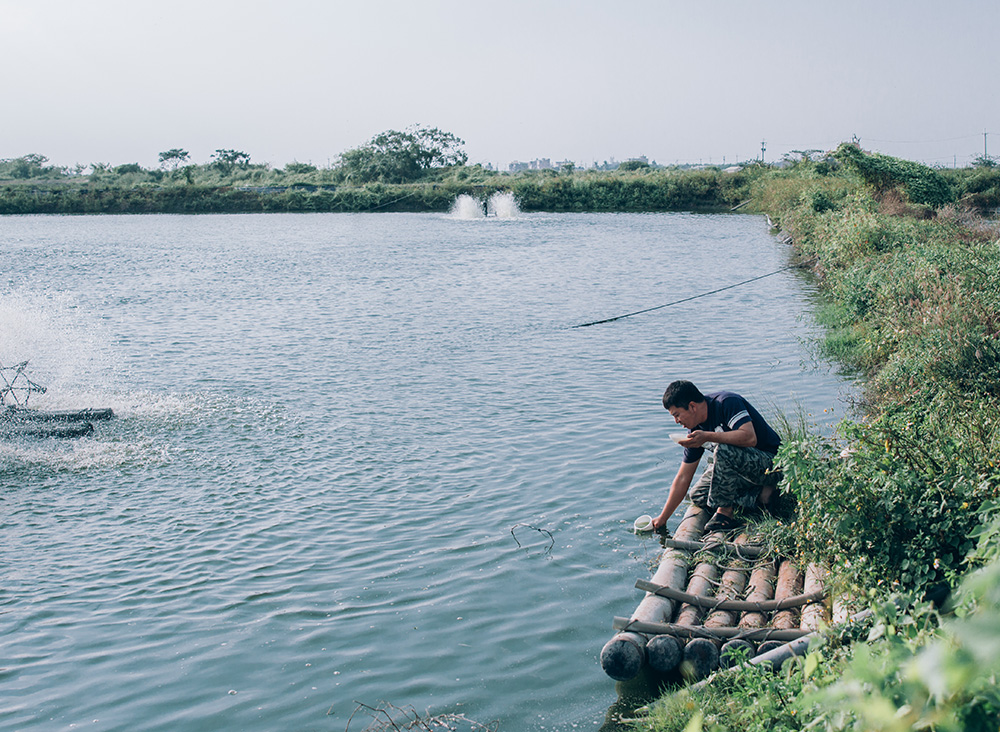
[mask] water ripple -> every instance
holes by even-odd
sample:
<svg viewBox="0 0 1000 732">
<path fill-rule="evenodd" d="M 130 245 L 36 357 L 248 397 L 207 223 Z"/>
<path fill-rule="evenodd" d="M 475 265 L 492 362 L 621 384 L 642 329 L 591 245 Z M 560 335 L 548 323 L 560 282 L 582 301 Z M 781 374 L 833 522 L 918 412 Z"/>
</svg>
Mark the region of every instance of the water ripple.
<svg viewBox="0 0 1000 732">
<path fill-rule="evenodd" d="M 596 662 L 614 615 L 627 614 L 638 600 L 631 583 L 648 572 L 656 547 L 629 532 L 633 516 L 658 509 L 680 456 L 658 398 L 666 382 L 679 376 L 744 392 L 776 408 L 822 415 L 845 388 L 802 347 L 813 326 L 801 317 L 811 286 L 792 271 L 730 294 L 708 310 L 693 303 L 584 330 L 568 326 L 692 295 L 785 265 L 787 254 L 753 216 L 527 214 L 507 221 L 393 214 L 384 216 L 8 217 L 0 243 L 24 265 L 0 294 L 0 363 L 28 358 L 50 387 L 39 407 L 111 406 L 118 417 L 77 441 L 29 440 L 0 442 L 0 652 L 0 730 L 64 729 L 79 724 L 105 730 L 310 729 L 343 727 L 357 700 L 461 712 L 515 730 L 599 727 L 616 693 Z M 726 304 L 753 318 L 706 316 Z"/>
</svg>

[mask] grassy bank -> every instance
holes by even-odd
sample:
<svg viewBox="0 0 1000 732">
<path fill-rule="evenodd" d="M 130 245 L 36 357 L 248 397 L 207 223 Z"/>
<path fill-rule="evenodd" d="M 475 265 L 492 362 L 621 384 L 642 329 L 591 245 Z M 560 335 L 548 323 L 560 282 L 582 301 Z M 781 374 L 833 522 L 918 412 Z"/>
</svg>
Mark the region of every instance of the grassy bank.
<svg viewBox="0 0 1000 732">
<path fill-rule="evenodd" d="M 834 595 L 854 598 L 855 608 L 875 607 L 878 620 L 865 641 L 848 646 L 830 640 L 775 675 L 757 672 L 730 676 L 704 691 L 668 694 L 642 726 L 653 729 L 826 730 L 997 729 L 1000 724 L 1000 696 L 995 677 L 1000 668 L 1000 419 L 1000 227 L 981 213 L 995 206 L 996 175 L 992 170 L 945 174 L 915 164 L 842 148 L 837 156 L 844 164 L 835 174 L 820 175 L 808 165 L 763 177 L 756 182 L 754 203 L 791 236 L 801 258 L 811 262 L 827 298 L 820 316 L 827 328 L 819 348 L 864 378 L 864 398 L 854 418 L 843 422 L 833 438 L 804 434 L 786 442 L 778 458 L 786 475 L 785 489 L 797 498 L 797 513 L 779 539 L 794 556 L 826 561 L 832 573 Z M 952 591 L 941 607 L 928 602 Z M 902 599 L 906 612 L 898 611 L 893 599 Z"/>
<path fill-rule="evenodd" d="M 78 214 L 332 212 L 446 212 L 460 194 L 485 199 L 495 192 L 512 192 L 522 210 L 564 212 L 726 210 L 747 198 L 751 186 L 764 170 L 752 167 L 736 172 L 724 172 L 716 168 L 698 170 L 650 168 L 635 170 L 558 172 L 554 170 L 528 171 L 516 174 L 495 173 L 474 165 L 431 170 L 416 182 L 353 184 L 335 171 L 295 165 L 279 170 L 260 165 L 222 170 L 213 165 L 191 166 L 169 172 L 128 165 L 72 176 L 61 171 L 24 178 L 5 177 L 0 165 L 0 214 Z"/>
</svg>

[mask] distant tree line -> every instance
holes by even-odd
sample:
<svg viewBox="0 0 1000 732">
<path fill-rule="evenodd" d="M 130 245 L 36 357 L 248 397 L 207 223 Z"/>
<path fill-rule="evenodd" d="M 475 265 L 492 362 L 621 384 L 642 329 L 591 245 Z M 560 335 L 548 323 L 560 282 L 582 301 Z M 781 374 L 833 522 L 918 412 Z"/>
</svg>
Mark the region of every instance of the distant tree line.
<svg viewBox="0 0 1000 732">
<path fill-rule="evenodd" d="M 282 168 L 253 162 L 249 154 L 237 149 L 218 148 L 206 164 L 193 164 L 188 150 L 174 147 L 159 153 L 159 167 L 148 170 L 137 163 L 76 165 L 72 169 L 49 165 L 45 155 L 35 154 L 0 161 L 0 214 L 57 213 L 195 213 L 297 211 L 444 211 L 461 193 L 485 198 L 497 191 L 512 191 L 524 211 L 647 211 L 724 210 L 750 199 L 754 184 L 765 175 L 806 175 L 817 179 L 854 174 L 876 188 L 902 179 L 902 189 L 912 203 L 932 206 L 954 200 L 984 213 L 1000 208 L 1000 168 L 985 164 L 969 169 L 936 171 L 924 166 L 843 146 L 835 154 L 816 159 L 815 151 L 797 151 L 799 159 L 786 159 L 783 172 L 754 162 L 732 167 L 705 166 L 695 169 L 652 166 L 642 161 L 629 161 L 612 170 L 552 169 L 502 173 L 469 164 L 462 139 L 436 128 L 415 127 L 382 132 L 361 146 L 344 152 L 327 168 L 293 160 Z M 815 207 L 835 206 L 825 189 L 817 189 Z"/>
<path fill-rule="evenodd" d="M 325 177 L 335 182 L 361 184 L 376 183 L 406 183 L 418 181 L 433 170 L 465 166 L 468 157 L 462 148 L 465 143 L 453 134 L 436 128 L 413 127 L 403 131 L 389 130 L 378 134 L 365 144 L 342 153 Z M 157 183 L 165 179 L 190 182 L 193 176 L 204 178 L 207 171 L 216 172 L 220 178 L 229 176 L 248 177 L 239 173 L 256 172 L 287 173 L 295 175 L 316 173 L 319 169 L 311 164 L 295 161 L 273 171 L 268 164 L 253 164 L 248 153 L 234 149 L 217 148 L 208 164 L 200 166 L 192 163 L 190 153 L 182 148 L 173 148 L 158 153 L 159 170 L 145 170 L 137 162 L 114 166 L 105 163 L 92 163 L 90 176 L 112 173 L 119 176 L 142 173 Z M 0 180 L 56 179 L 66 177 L 79 177 L 88 166 L 77 165 L 73 169 L 46 165 L 48 158 L 38 154 L 30 154 L 17 158 L 0 160 Z"/>
</svg>

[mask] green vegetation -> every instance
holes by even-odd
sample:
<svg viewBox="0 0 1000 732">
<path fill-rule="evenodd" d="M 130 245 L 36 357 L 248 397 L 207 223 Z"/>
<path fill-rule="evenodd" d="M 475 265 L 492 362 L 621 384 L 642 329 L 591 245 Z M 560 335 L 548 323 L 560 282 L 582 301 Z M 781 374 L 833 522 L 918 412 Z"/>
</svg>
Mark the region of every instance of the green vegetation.
<svg viewBox="0 0 1000 732">
<path fill-rule="evenodd" d="M 417 128 L 401 132 L 391 130 L 376 135 L 368 144 L 347 151 L 341 155 L 340 172 L 345 181 L 362 184 L 375 182 L 394 183 L 405 183 L 417 181 L 432 169 L 462 166 L 467 162 L 467 156 L 461 148 L 464 142 L 451 133 L 444 132 L 436 128 L 431 129 Z"/>
<path fill-rule="evenodd" d="M 659 730 L 996 730 L 1000 724 L 1000 499 L 1000 225 L 980 214 L 997 211 L 997 179 L 989 167 L 947 173 L 842 145 L 835 156 L 844 163 L 838 170 L 821 173 L 807 159 L 789 170 L 769 172 L 754 183 L 754 204 L 780 225 L 804 260 L 811 262 L 827 299 L 820 316 L 827 327 L 820 349 L 862 378 L 865 393 L 856 418 L 842 422 L 834 437 L 802 434 L 786 441 L 779 455 L 786 490 L 798 503 L 790 525 L 776 540 L 804 561 L 823 560 L 831 570 L 833 595 L 854 599 L 855 610 L 874 605 L 878 621 L 863 642 L 848 646 L 828 641 L 773 675 L 762 671 L 734 674 L 705 689 L 670 694 L 652 708 L 644 727 Z M 945 596 L 948 588 L 957 588 L 942 609 L 925 600 Z"/>
<path fill-rule="evenodd" d="M 640 160 L 625 161 L 615 169 L 577 170 L 569 162 L 557 170 L 533 170 L 510 174 L 468 165 L 461 138 L 436 128 L 411 127 L 404 131 L 387 130 L 358 147 L 345 151 L 327 168 L 293 160 L 282 168 L 252 162 L 250 154 L 237 149 L 218 148 L 206 164 L 193 164 L 189 151 L 178 147 L 158 153 L 159 168 L 147 169 L 134 162 L 115 165 L 99 162 L 67 168 L 49 165 L 46 157 L 37 153 L 0 161 L 0 214 L 181 213 L 444 211 L 463 193 L 484 199 L 498 191 L 514 193 L 522 210 L 563 212 L 608 211 L 725 211 L 754 197 L 760 210 L 777 211 L 807 194 L 815 214 L 835 209 L 848 192 L 863 183 L 872 197 L 905 196 L 908 209 L 928 217 L 944 203 L 953 201 L 964 210 L 990 212 L 1000 207 L 1000 170 L 990 158 L 970 169 L 934 171 L 924 166 L 879 155 L 865 155 L 850 145 L 842 145 L 835 154 L 816 157 L 817 150 L 793 151 L 794 174 L 775 174 L 768 167 L 752 163 L 723 171 L 717 165 L 694 168 L 657 167 Z"/>
<path fill-rule="evenodd" d="M 809 655 L 786 662 L 777 674 L 760 667 L 719 677 L 713 684 L 698 691 L 680 690 L 653 706 L 642 726 L 648 729 L 693 732 L 724 729 L 745 732 L 788 732 L 802 730 L 854 730 L 858 732 L 928 730 L 953 731 L 996 730 L 1000 707 L 1000 691 L 995 680 L 1000 669 L 1000 611 L 1000 565 L 992 562 L 987 569 L 971 574 L 958 591 L 950 612 L 945 616 L 925 602 L 902 614 L 892 602 L 876 603 L 874 623 L 869 631 L 855 637 L 835 636 L 810 649 Z"/>
<path fill-rule="evenodd" d="M 953 201 L 953 193 L 948 183 L 942 176 L 932 169 L 917 163 L 879 154 L 866 154 L 855 144 L 843 143 L 834 154 L 834 157 L 852 167 L 874 191 L 875 195 L 883 195 L 891 189 L 901 188 L 911 203 L 938 207 Z"/>
<path fill-rule="evenodd" d="M 1000 399 L 1000 227 L 993 217 L 1000 208 L 1000 169 L 989 159 L 962 170 L 940 170 L 843 145 L 833 155 L 816 160 L 810 150 L 783 171 L 750 164 L 737 171 L 661 169 L 637 162 L 612 171 L 543 170 L 507 175 L 467 165 L 461 140 L 438 129 L 382 133 L 325 169 L 295 161 L 280 169 L 255 163 L 242 151 L 219 148 L 208 165 L 189 164 L 190 154 L 179 147 L 160 153 L 160 170 L 147 170 L 135 163 L 58 169 L 36 154 L 0 161 L 0 213 L 189 213 L 279 211 L 445 211 L 460 193 L 485 198 L 497 191 L 512 191 L 524 211 L 648 211 L 721 209 L 745 202 L 779 224 L 814 271 L 827 298 L 819 314 L 827 329 L 819 348 L 863 379 L 865 393 L 856 418 L 844 421 L 832 438 L 795 429 L 779 453 L 785 492 L 796 504 L 790 524 L 768 526 L 774 540 L 804 561 L 823 560 L 833 573 L 832 593 L 877 610 L 877 623 L 862 643 L 847 646 L 828 640 L 775 675 L 758 671 L 733 674 L 702 690 L 667 695 L 640 725 L 655 730 L 996 730 L 1000 724 Z M 956 589 L 943 609 L 924 601 Z"/>
<path fill-rule="evenodd" d="M 381 132 L 365 144 L 342 153 L 333 165 L 323 168 L 296 160 L 280 168 L 253 162 L 246 151 L 218 148 L 207 164 L 192 164 L 189 151 L 177 147 L 159 153 L 159 169 L 145 169 L 135 162 L 118 165 L 99 163 L 67 169 L 46 165 L 47 158 L 36 154 L 0 161 L 0 214 L 187 213 L 447 211 L 457 196 L 464 194 L 486 199 L 496 191 L 512 192 L 524 211 L 642 211 L 725 210 L 747 199 L 751 186 L 767 169 L 753 164 L 733 173 L 714 168 L 696 170 L 657 168 L 636 160 L 609 171 L 577 171 L 569 164 L 558 170 L 533 170 L 511 175 L 467 165 L 462 139 L 433 127 Z"/>
<path fill-rule="evenodd" d="M 206 165 L 189 165 L 170 170 L 146 170 L 135 164 L 96 168 L 88 175 L 64 175 L 18 179 L 3 175 L 4 164 L 0 162 L 0 214 L 189 213 L 447 211 L 457 196 L 464 194 L 485 199 L 495 192 L 512 192 L 523 210 L 565 212 L 606 211 L 696 211 L 727 210 L 749 196 L 749 187 L 759 174 L 754 168 L 727 174 L 716 169 L 696 170 L 653 169 L 633 171 L 528 171 L 516 174 L 495 173 L 478 166 L 461 166 L 431 170 L 415 183 L 357 183 L 345 181 L 342 169 L 318 167 L 294 161 L 280 170 L 257 164 L 238 164 L 216 161 Z"/>
</svg>

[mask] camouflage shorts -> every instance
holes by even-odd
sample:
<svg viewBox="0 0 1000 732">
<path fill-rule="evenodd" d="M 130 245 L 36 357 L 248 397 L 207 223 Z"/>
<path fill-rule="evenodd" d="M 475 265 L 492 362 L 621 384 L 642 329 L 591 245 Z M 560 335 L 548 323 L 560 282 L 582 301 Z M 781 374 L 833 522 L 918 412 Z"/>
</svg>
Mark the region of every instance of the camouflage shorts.
<svg viewBox="0 0 1000 732">
<path fill-rule="evenodd" d="M 719 444 L 716 449 L 714 462 L 708 465 L 690 492 L 690 499 L 695 505 L 712 508 L 736 506 L 750 508 L 754 506 L 761 491 L 767 485 L 776 485 L 777 473 L 767 473 L 773 463 L 773 456 L 756 448 Z"/>
</svg>

